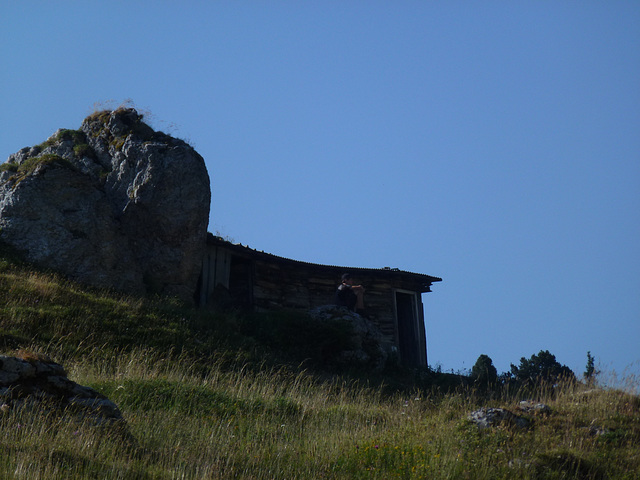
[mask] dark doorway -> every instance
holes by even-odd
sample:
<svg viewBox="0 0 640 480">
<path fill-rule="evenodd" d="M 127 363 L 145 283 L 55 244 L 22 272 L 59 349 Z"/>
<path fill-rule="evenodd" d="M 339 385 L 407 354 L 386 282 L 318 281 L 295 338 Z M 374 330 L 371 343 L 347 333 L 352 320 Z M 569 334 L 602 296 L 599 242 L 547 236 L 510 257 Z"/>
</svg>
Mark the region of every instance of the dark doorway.
<svg viewBox="0 0 640 480">
<path fill-rule="evenodd" d="M 395 294 L 396 314 L 400 355 L 402 364 L 406 366 L 415 366 L 419 365 L 420 361 L 418 353 L 419 335 L 417 328 L 417 318 L 415 294 L 396 291 Z"/>
<path fill-rule="evenodd" d="M 229 290 L 231 297 L 234 306 L 242 308 L 251 308 L 253 299 L 252 290 L 252 264 L 250 260 L 232 256 L 229 277 Z"/>
</svg>

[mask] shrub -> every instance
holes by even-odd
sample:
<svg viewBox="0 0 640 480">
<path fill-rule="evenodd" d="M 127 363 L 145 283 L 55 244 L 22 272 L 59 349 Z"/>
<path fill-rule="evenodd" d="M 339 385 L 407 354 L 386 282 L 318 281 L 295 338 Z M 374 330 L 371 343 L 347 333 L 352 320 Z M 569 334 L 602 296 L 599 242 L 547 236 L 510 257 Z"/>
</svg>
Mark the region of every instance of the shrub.
<svg viewBox="0 0 640 480">
<path fill-rule="evenodd" d="M 92 147 L 85 143 L 80 143 L 82 144 L 78 144 L 73 147 L 74 153 L 78 158 L 86 157 L 93 158 L 95 157 L 95 153 Z"/>
<path fill-rule="evenodd" d="M 6 171 L 13 172 L 17 172 L 18 170 L 18 165 L 19 164 L 6 162 L 1 165 L 0 166 L 0 172 Z"/>
<path fill-rule="evenodd" d="M 32 174 L 39 166 L 56 166 L 71 169 L 75 169 L 72 163 L 68 160 L 56 154 L 44 154 L 39 156 L 26 159 L 22 164 L 20 164 L 17 171 L 21 174 L 26 175 Z"/>
<path fill-rule="evenodd" d="M 571 369 L 565 365 L 561 365 L 556 359 L 554 355 L 547 350 L 532 355 L 530 359 L 522 357 L 520 361 L 520 365 L 517 367 L 511 363 L 511 372 L 517 381 L 524 384 L 550 383 L 554 384 L 561 380 L 575 380 L 575 376 Z"/>
<path fill-rule="evenodd" d="M 478 358 L 472 369 L 470 377 L 476 386 L 483 389 L 495 384 L 497 380 L 497 371 L 491 359 L 488 355 L 482 354 Z"/>
<path fill-rule="evenodd" d="M 308 360 L 315 364 L 327 367 L 333 366 L 340 353 L 353 348 L 352 339 L 353 328 L 347 321 L 319 321 L 299 312 L 289 311 L 282 311 L 251 315 L 244 319 L 241 330 L 244 335 L 255 338 L 259 343 L 283 353 L 291 359 L 299 361 Z"/>
<path fill-rule="evenodd" d="M 80 130 L 60 129 L 57 136 L 56 136 L 55 140 L 61 141 L 66 140 L 70 140 L 77 144 L 86 143 L 86 137 L 84 133 Z"/>
</svg>

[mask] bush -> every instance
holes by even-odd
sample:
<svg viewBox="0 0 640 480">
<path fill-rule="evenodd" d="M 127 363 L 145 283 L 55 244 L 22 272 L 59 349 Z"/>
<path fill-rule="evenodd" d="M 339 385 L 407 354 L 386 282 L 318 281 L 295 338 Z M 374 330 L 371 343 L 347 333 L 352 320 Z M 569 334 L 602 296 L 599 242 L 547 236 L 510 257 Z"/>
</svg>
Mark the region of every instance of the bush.
<svg viewBox="0 0 640 480">
<path fill-rule="evenodd" d="M 245 318 L 242 325 L 242 334 L 254 338 L 261 344 L 284 354 L 292 360 L 299 361 L 309 361 L 320 366 L 334 366 L 335 361 L 340 353 L 352 349 L 352 327 L 348 322 L 336 320 L 332 321 L 319 321 L 299 312 L 289 311 L 281 311 L 250 315 Z"/>
<path fill-rule="evenodd" d="M 85 143 L 81 143 L 83 144 L 78 144 L 73 147 L 74 153 L 78 158 L 87 157 L 91 158 L 95 158 L 95 153 L 92 147 Z"/>
<path fill-rule="evenodd" d="M 482 354 L 478 358 L 472 369 L 470 377 L 474 384 L 475 385 L 480 388 L 485 389 L 492 385 L 495 385 L 497 378 L 497 371 L 491 359 L 488 355 Z"/>
<path fill-rule="evenodd" d="M 554 355 L 547 350 L 532 355 L 530 359 L 522 357 L 520 361 L 520 365 L 517 367 L 511 363 L 511 373 L 517 381 L 523 384 L 530 384 L 546 383 L 555 384 L 562 380 L 575 381 L 575 376 L 571 369 L 565 365 L 561 365 L 556 359 Z"/>
</svg>

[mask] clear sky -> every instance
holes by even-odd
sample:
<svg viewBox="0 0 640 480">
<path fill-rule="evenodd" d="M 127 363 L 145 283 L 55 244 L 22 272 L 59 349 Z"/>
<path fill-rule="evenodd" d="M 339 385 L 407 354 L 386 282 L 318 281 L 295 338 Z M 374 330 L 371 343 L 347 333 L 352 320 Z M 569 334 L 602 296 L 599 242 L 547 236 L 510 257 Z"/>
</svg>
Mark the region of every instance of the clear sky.
<svg viewBox="0 0 640 480">
<path fill-rule="evenodd" d="M 314 263 L 373 268 L 389 266 L 444 278 L 424 297 L 429 364 L 447 371 L 470 369 L 480 354 L 489 354 L 500 373 L 509 370 L 509 364 L 547 349 L 581 376 L 590 350 L 602 369 L 640 373 L 640 1 L 437 2 L 421 1 L 119 1 L 99 2 L 23 0 L 0 5 L 0 161 L 22 148 L 40 143 L 60 128 L 76 129 L 94 109 L 113 108 L 130 99 L 153 127 L 189 141 L 206 161 L 211 180 L 212 200 L 209 230 L 262 251 Z"/>
</svg>

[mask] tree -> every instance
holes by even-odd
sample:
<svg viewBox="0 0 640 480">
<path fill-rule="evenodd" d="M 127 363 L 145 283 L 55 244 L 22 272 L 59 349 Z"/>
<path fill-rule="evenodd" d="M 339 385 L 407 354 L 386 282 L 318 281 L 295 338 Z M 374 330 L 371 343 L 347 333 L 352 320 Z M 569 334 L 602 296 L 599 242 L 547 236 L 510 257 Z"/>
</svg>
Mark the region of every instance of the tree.
<svg viewBox="0 0 640 480">
<path fill-rule="evenodd" d="M 497 377 L 497 371 L 491 359 L 488 355 L 482 354 L 478 358 L 471 371 L 471 375 L 470 376 L 475 385 L 481 388 L 485 388 L 496 383 Z"/>
<path fill-rule="evenodd" d="M 599 373 L 595 368 L 595 359 L 591 354 L 589 350 L 587 353 L 587 362 L 586 369 L 583 375 L 586 382 L 590 384 L 595 380 L 595 376 Z"/>
<path fill-rule="evenodd" d="M 521 358 L 519 368 L 511 363 L 511 372 L 518 382 L 530 384 L 545 383 L 557 383 L 560 379 L 571 380 L 575 380 L 575 375 L 570 368 L 565 365 L 561 365 L 551 353 L 547 350 L 541 351 L 536 356 L 535 354 L 529 359 Z"/>
</svg>

